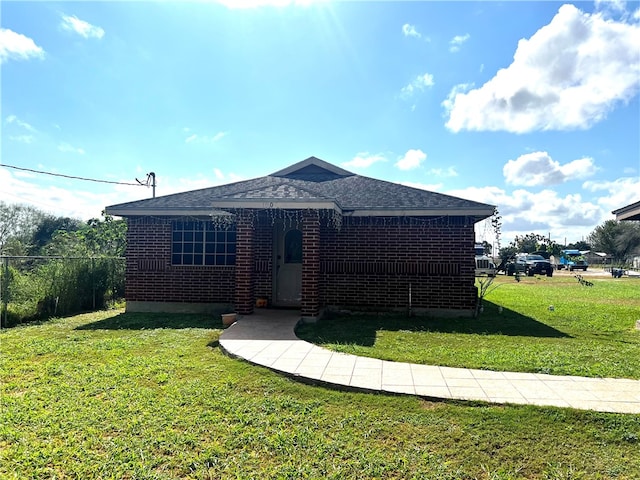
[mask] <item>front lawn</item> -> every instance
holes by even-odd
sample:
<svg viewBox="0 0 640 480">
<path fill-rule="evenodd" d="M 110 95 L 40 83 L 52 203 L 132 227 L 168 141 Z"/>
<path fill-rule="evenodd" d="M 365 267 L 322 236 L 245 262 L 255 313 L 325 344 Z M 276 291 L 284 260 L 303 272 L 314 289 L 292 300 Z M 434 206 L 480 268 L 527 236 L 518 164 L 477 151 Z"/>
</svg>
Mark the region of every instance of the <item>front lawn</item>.
<svg viewBox="0 0 640 480">
<path fill-rule="evenodd" d="M 634 329 L 636 320 L 640 320 L 640 280 L 631 278 L 615 279 L 603 277 L 589 278 L 593 286 L 584 286 L 572 275 L 557 275 L 551 278 L 543 276 L 523 277 L 519 283 L 512 277 L 498 276 L 486 298 L 483 312 L 477 319 L 433 319 L 422 317 L 409 318 L 405 315 L 357 315 L 336 317 L 324 320 L 315 325 L 306 325 L 297 330 L 300 337 L 334 350 L 388 360 L 458 367 L 600 377 L 616 377 L 640 379 L 640 331 Z"/>
<path fill-rule="evenodd" d="M 493 405 L 459 402 L 433 402 L 414 397 L 343 392 L 306 385 L 222 354 L 217 344 L 222 325 L 206 316 L 126 314 L 114 311 L 77 316 L 0 332 L 0 479 L 277 479 L 319 478 L 512 479 L 518 478 L 635 479 L 640 472 L 640 415 L 610 414 L 528 406 Z"/>
</svg>

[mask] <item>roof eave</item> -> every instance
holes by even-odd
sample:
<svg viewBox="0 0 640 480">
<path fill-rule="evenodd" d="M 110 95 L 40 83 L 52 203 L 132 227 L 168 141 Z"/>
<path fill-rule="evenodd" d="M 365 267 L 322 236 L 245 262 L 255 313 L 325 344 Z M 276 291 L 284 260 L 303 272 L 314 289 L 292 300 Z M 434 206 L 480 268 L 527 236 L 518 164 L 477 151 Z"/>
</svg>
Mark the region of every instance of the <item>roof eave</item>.
<svg viewBox="0 0 640 480">
<path fill-rule="evenodd" d="M 640 202 L 637 202 L 624 207 L 623 207 L 612 212 L 616 216 L 616 220 L 622 221 L 627 220 L 640 220 Z"/>
<path fill-rule="evenodd" d="M 439 209 L 382 209 L 384 208 L 355 209 L 344 213 L 345 216 L 352 216 L 356 217 L 369 216 L 422 216 L 426 217 L 443 216 L 472 216 L 478 221 L 488 218 L 494 213 L 494 207 L 490 206 L 490 208 L 483 208 L 473 209 L 463 208 L 457 209 L 453 208 Z"/>
<path fill-rule="evenodd" d="M 219 210 L 215 208 L 194 208 L 190 209 L 186 208 L 177 209 L 173 208 L 143 208 L 139 207 L 135 208 L 126 208 L 108 207 L 104 210 L 106 214 L 121 217 L 155 216 L 189 217 L 200 217 L 221 216 L 232 215 L 232 213 Z"/>
</svg>

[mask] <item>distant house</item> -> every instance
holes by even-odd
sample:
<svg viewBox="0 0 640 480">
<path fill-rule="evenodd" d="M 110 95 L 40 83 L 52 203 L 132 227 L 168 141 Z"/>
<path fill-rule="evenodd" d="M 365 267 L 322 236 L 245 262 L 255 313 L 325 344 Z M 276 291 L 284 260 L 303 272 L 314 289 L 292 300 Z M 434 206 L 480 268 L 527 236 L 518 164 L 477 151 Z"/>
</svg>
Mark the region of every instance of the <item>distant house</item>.
<svg viewBox="0 0 640 480">
<path fill-rule="evenodd" d="M 631 204 L 623 207 L 612 212 L 616 216 L 616 220 L 631 220 L 640 221 L 640 201 Z"/>
<path fill-rule="evenodd" d="M 411 308 L 415 311 L 462 316 L 471 315 L 476 305 L 477 293 L 474 283 L 474 224 L 494 214 L 494 206 L 358 175 L 313 157 L 267 176 L 225 185 L 110 206 L 106 210 L 108 214 L 126 218 L 128 225 L 126 263 L 126 298 L 128 311 L 205 311 L 219 304 L 232 304 L 239 314 L 252 314 L 257 301 L 275 306 L 300 308 L 302 318 L 317 318 L 326 307 L 376 311 Z"/>
</svg>

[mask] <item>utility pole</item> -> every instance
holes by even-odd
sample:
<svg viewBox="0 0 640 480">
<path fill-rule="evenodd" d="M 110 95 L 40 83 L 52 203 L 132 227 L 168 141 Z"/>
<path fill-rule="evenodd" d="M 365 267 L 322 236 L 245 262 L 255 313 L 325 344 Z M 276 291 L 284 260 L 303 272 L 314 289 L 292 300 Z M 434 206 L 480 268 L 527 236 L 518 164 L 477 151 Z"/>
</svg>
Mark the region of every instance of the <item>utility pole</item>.
<svg viewBox="0 0 640 480">
<path fill-rule="evenodd" d="M 151 186 L 152 188 L 152 198 L 155 198 L 156 180 L 156 174 L 153 172 L 149 172 L 147 175 L 146 181 L 141 181 L 136 178 L 136 181 L 141 185 Z"/>
</svg>

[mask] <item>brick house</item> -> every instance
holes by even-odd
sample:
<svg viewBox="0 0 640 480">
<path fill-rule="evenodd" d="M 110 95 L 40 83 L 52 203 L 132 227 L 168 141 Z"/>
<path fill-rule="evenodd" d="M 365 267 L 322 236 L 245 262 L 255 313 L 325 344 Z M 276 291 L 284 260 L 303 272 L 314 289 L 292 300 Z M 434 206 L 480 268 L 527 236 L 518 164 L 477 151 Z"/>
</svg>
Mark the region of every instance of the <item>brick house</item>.
<svg viewBox="0 0 640 480">
<path fill-rule="evenodd" d="M 443 315 L 470 316 L 476 307 L 477 293 L 474 283 L 474 224 L 494 214 L 494 206 L 357 175 L 311 156 L 303 161 L 267 176 L 209 188 L 109 206 L 106 213 L 126 218 L 128 225 L 126 263 L 126 298 L 128 311 L 206 311 L 222 304 L 232 305 L 239 314 L 252 314 L 257 303 L 299 308 L 303 318 L 317 318 L 323 309 L 332 307 L 365 310 L 405 309 Z"/>
</svg>

